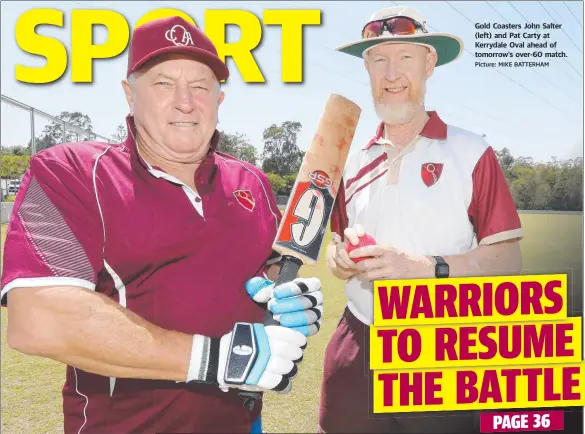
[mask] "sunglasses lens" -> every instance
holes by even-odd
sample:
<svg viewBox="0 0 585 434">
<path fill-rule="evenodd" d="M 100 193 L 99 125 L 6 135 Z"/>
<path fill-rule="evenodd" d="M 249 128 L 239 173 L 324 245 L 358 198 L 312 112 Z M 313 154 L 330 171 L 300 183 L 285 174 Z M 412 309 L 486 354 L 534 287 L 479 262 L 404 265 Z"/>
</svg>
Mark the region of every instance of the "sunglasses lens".
<svg viewBox="0 0 585 434">
<path fill-rule="evenodd" d="M 414 22 L 410 19 L 403 17 L 397 17 L 385 20 L 381 20 L 368 23 L 364 28 L 363 33 L 363 37 L 364 39 L 381 36 L 383 30 L 389 30 L 392 35 L 411 35 L 416 33 L 416 27 Z"/>
<path fill-rule="evenodd" d="M 410 35 L 415 33 L 416 29 L 413 21 L 403 18 L 395 18 L 390 20 L 389 21 L 389 26 L 392 30 L 392 34 L 399 35 Z"/>
<path fill-rule="evenodd" d="M 376 21 L 377 22 L 372 22 L 366 25 L 363 32 L 363 38 L 366 39 L 368 38 L 380 36 L 382 29 L 382 22 Z"/>
</svg>

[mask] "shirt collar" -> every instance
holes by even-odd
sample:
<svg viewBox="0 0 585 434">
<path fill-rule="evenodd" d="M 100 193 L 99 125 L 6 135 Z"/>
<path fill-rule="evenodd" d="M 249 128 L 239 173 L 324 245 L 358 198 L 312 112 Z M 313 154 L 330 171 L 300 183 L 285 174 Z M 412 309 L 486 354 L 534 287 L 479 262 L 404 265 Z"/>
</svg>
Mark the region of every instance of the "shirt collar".
<svg viewBox="0 0 585 434">
<path fill-rule="evenodd" d="M 422 130 L 418 135 L 426 137 L 430 139 L 443 140 L 447 139 L 447 125 L 441 120 L 436 111 L 427 111 L 429 118 Z M 384 122 L 381 122 L 377 129 L 376 134 L 363 149 L 366 150 L 379 141 L 384 136 Z"/>
<path fill-rule="evenodd" d="M 215 157 L 215 152 L 219 143 L 220 137 L 219 131 L 215 130 L 211 140 L 211 145 L 207 155 L 198 168 L 195 174 L 195 180 L 197 184 L 209 184 L 213 181 L 217 167 Z M 136 136 L 136 126 L 133 116 L 127 115 L 126 120 L 128 134 L 124 146 L 129 149 L 132 156 L 137 159 L 144 168 L 155 177 L 159 178 L 165 173 L 161 168 L 151 165 L 145 161 L 138 151 Z"/>
</svg>

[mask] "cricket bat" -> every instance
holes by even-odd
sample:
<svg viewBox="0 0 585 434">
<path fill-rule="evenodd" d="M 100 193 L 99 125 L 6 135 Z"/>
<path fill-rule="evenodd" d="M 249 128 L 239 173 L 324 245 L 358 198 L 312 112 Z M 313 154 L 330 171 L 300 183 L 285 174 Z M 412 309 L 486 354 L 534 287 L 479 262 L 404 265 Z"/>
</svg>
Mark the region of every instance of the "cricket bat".
<svg viewBox="0 0 585 434">
<path fill-rule="evenodd" d="M 328 99 L 310 146 L 305 155 L 273 244 L 273 249 L 282 255 L 281 268 L 274 286 L 294 280 L 302 264 L 313 264 L 317 262 L 324 237 L 338 191 L 347 158 L 361 112 L 359 106 L 339 94 L 331 94 Z M 253 332 L 248 324 L 237 324 L 232 335 L 231 348 L 247 348 L 245 352 L 240 350 L 232 352 L 229 356 L 224 379 L 229 384 L 243 384 L 257 356 Z M 245 405 L 251 410 L 260 393 L 242 391 L 238 393 L 246 399 Z M 263 325 L 277 324 L 268 311 Z"/>
<path fill-rule="evenodd" d="M 272 248 L 282 255 L 281 268 L 275 286 L 295 279 L 301 266 L 313 264 L 317 262 L 325 234 L 339 187 L 349 151 L 361 112 L 360 106 L 338 94 L 330 94 L 310 146 L 306 152 L 284 213 Z"/>
</svg>

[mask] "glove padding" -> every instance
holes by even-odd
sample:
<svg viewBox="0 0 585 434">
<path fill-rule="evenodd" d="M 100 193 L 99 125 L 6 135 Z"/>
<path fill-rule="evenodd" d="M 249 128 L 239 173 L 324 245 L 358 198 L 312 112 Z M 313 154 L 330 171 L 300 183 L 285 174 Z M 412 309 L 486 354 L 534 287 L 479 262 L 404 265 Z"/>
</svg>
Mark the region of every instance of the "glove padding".
<svg viewBox="0 0 585 434">
<path fill-rule="evenodd" d="M 308 337 L 315 335 L 319 331 L 323 312 L 323 297 L 320 280 L 316 278 L 298 278 L 275 287 L 272 281 L 259 277 L 255 277 L 246 282 L 246 289 L 249 295 L 256 303 L 265 304 L 267 309 L 273 314 L 273 319 L 283 326 L 298 331 Z"/>
<path fill-rule="evenodd" d="M 220 343 L 217 378 L 220 387 L 224 392 L 231 388 L 236 388 L 242 390 L 258 392 L 273 391 L 280 393 L 288 393 L 292 388 L 292 380 L 296 375 L 298 370 L 297 365 L 303 359 L 303 351 L 307 344 L 305 336 L 297 331 L 281 326 L 265 326 L 261 324 L 253 324 L 254 339 L 256 343 L 257 355 L 256 359 L 244 381 L 244 384 L 229 384 L 225 382 L 225 372 L 227 367 L 228 357 L 232 352 L 237 353 L 238 349 L 234 350 L 232 346 L 232 331 L 221 338 Z"/>
</svg>

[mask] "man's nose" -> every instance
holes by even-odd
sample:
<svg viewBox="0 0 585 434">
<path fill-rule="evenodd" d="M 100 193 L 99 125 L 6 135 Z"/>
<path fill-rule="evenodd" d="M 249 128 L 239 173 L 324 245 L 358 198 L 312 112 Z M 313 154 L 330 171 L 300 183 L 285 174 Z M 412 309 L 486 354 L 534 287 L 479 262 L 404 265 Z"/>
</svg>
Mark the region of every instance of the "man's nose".
<svg viewBox="0 0 585 434">
<path fill-rule="evenodd" d="M 175 91 L 175 107 L 182 112 L 188 114 L 195 110 L 195 102 L 193 97 L 191 93 L 191 90 L 188 84 L 184 83 L 185 84 L 177 84 Z"/>
<path fill-rule="evenodd" d="M 384 78 L 385 78 L 389 81 L 394 81 L 400 77 L 401 73 L 400 69 L 395 62 L 387 62 L 386 69 L 385 68 Z"/>
</svg>

